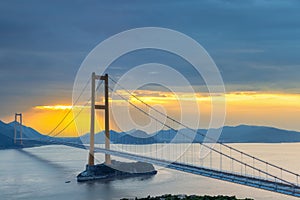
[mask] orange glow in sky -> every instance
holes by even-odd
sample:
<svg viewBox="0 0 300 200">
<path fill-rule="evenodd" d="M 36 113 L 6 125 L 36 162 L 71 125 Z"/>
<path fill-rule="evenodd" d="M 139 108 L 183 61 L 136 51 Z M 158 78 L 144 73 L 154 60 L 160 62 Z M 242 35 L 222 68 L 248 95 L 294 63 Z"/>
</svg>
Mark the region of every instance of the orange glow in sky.
<svg viewBox="0 0 300 200">
<path fill-rule="evenodd" d="M 232 92 L 225 95 L 226 101 L 226 120 L 225 125 L 234 125 L 245 124 L 271 126 L 280 128 L 300 131 L 300 125 L 299 121 L 300 115 L 300 94 L 271 93 L 253 92 Z M 24 117 L 24 124 L 31 127 L 44 134 L 48 134 L 73 107 L 70 105 L 57 105 L 41 105 L 34 107 L 23 113 Z M 179 106 L 178 97 L 184 101 L 192 101 L 192 94 L 182 93 L 175 95 L 169 92 L 155 92 L 142 90 L 137 93 L 139 98 L 151 105 L 159 105 L 164 108 L 169 116 L 174 117 L 179 116 L 181 111 Z M 90 121 L 89 118 L 89 108 L 75 107 L 76 112 L 71 112 L 64 121 L 51 135 L 55 135 L 66 126 L 70 122 L 70 126 L 62 132 L 59 136 L 75 136 L 89 132 Z M 211 97 L 206 94 L 197 94 L 196 99 L 200 110 L 201 118 L 200 128 L 205 128 L 209 125 L 211 106 Z M 133 118 L 138 123 L 143 124 L 142 120 L 147 121 L 146 117 L 142 114 L 133 109 L 130 109 Z M 97 111 L 97 121 L 96 130 L 99 131 L 103 130 L 103 111 Z M 118 100 L 110 100 L 111 105 L 120 107 L 124 106 L 124 101 L 120 99 Z M 82 108 L 84 110 L 78 115 L 76 127 L 72 119 Z M 129 100 L 138 106 L 142 106 L 140 102 L 133 98 Z M 118 128 L 111 119 L 111 129 L 118 130 Z M 195 114 L 193 110 L 186 107 L 191 117 Z M 11 121 L 13 117 L 9 117 L 4 121 Z"/>
<path fill-rule="evenodd" d="M 46 110 L 67 110 L 72 109 L 72 106 L 70 105 L 55 105 L 51 106 L 47 105 L 49 106 L 36 106 L 35 109 Z"/>
</svg>

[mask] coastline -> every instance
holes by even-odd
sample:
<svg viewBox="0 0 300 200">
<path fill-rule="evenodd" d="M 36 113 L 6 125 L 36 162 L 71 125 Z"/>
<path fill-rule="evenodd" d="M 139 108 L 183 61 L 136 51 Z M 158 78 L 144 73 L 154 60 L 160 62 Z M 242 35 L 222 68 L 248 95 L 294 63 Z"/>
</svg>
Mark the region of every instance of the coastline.
<svg viewBox="0 0 300 200">
<path fill-rule="evenodd" d="M 103 180 L 112 179 L 125 178 L 143 176 L 151 176 L 157 174 L 157 172 L 152 164 L 141 162 L 129 162 L 131 163 L 116 161 L 117 160 L 112 160 L 112 164 L 108 165 L 104 163 L 91 166 L 87 165 L 86 164 L 86 169 L 77 176 L 77 181 L 80 182 L 90 181 L 97 180 Z"/>
<path fill-rule="evenodd" d="M 119 200 L 253 200 L 255 199 L 248 198 L 240 199 L 235 196 L 225 196 L 221 195 L 213 196 L 203 195 L 205 196 L 191 195 L 180 194 L 176 195 L 166 194 L 164 195 L 152 197 L 149 195 L 148 197 L 142 198 L 123 198 Z"/>
</svg>

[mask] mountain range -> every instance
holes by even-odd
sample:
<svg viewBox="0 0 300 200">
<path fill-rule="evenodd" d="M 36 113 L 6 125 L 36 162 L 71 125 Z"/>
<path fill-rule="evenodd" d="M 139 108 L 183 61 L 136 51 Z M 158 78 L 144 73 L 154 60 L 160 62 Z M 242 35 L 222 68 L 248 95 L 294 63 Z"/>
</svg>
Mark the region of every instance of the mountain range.
<svg viewBox="0 0 300 200">
<path fill-rule="evenodd" d="M 279 129 L 271 127 L 259 126 L 240 125 L 238 126 L 224 126 L 218 141 L 225 143 L 277 143 L 300 142 L 300 132 Z M 141 144 L 164 143 L 181 143 L 192 142 L 197 143 L 202 142 L 207 131 L 204 129 L 197 130 L 198 134 L 191 130 L 187 129 L 181 129 L 177 131 L 173 130 L 161 130 L 156 133 L 148 134 L 146 132 L 139 130 L 133 130 L 126 132 L 117 132 L 113 130 L 110 131 L 111 142 L 116 144 L 120 143 L 127 144 Z M 24 141 L 23 147 L 29 147 L 45 145 L 45 142 L 40 142 L 49 140 L 53 141 L 62 142 L 89 143 L 89 134 L 86 134 L 80 137 L 52 137 L 44 135 L 33 129 L 26 126 L 22 126 L 23 138 L 28 139 L 37 139 L 37 141 Z M 14 124 L 18 122 L 5 123 L 0 120 L 0 149 L 15 148 L 20 148 L 20 145 L 14 143 Z M 104 143 L 105 139 L 105 133 L 103 131 L 95 134 L 95 143 Z M 221 130 L 215 129 L 210 129 L 213 133 Z"/>
<path fill-rule="evenodd" d="M 23 125 L 22 128 L 22 138 L 25 138 L 24 139 L 22 147 L 18 141 L 17 141 L 15 145 L 14 140 L 14 126 L 16 122 L 14 121 L 9 123 L 5 123 L 0 120 L 0 149 L 18 148 L 25 147 L 31 147 L 45 145 L 45 142 L 40 142 L 43 141 L 54 140 L 58 142 L 64 142 L 62 141 L 81 143 L 80 138 L 55 138 L 48 136 L 42 134 L 32 128 Z M 38 141 L 26 141 L 26 139 L 35 139 Z M 20 136 L 20 134 L 18 130 L 17 132 L 17 138 L 21 137 Z"/>
</svg>

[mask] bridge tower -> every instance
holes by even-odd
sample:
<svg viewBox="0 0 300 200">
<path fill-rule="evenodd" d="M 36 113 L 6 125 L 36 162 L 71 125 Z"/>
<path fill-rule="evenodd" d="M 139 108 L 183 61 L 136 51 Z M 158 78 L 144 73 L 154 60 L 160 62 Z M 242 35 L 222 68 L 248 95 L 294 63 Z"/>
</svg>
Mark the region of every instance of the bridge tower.
<svg viewBox="0 0 300 200">
<path fill-rule="evenodd" d="M 108 88 L 109 90 L 108 83 L 108 74 L 103 75 L 105 76 L 96 75 L 94 71 L 92 74 L 91 93 L 91 114 L 90 135 L 90 146 L 88 163 L 89 167 L 94 165 L 94 145 L 95 125 L 95 109 L 103 109 L 105 112 L 105 149 L 110 149 L 110 142 L 109 121 L 109 111 L 108 92 Z M 95 84 L 96 80 L 100 80 L 104 81 L 104 91 L 105 101 L 104 105 L 95 105 Z M 109 165 L 110 163 L 111 165 L 111 159 L 110 154 L 105 154 L 105 163 Z"/>
<path fill-rule="evenodd" d="M 17 132 L 17 128 L 19 128 L 20 138 L 20 142 L 21 146 L 23 144 L 22 137 L 22 113 L 15 113 L 15 117 L 14 130 L 14 142 L 16 145 Z M 18 119 L 19 117 L 19 121 L 18 123 Z"/>
</svg>

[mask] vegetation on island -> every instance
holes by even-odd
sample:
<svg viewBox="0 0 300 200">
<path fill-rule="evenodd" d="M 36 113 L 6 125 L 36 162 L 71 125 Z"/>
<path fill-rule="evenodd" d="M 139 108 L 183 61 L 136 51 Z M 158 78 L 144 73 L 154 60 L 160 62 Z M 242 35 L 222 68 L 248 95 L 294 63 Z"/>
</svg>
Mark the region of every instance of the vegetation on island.
<svg viewBox="0 0 300 200">
<path fill-rule="evenodd" d="M 165 195 L 153 197 L 149 196 L 145 198 L 134 198 L 130 199 L 124 198 L 120 200 L 254 200 L 249 198 L 243 199 L 239 199 L 234 196 L 224 196 L 220 195 L 216 196 L 210 196 L 204 195 L 206 196 L 188 195 L 175 195 L 167 194 Z"/>
</svg>

